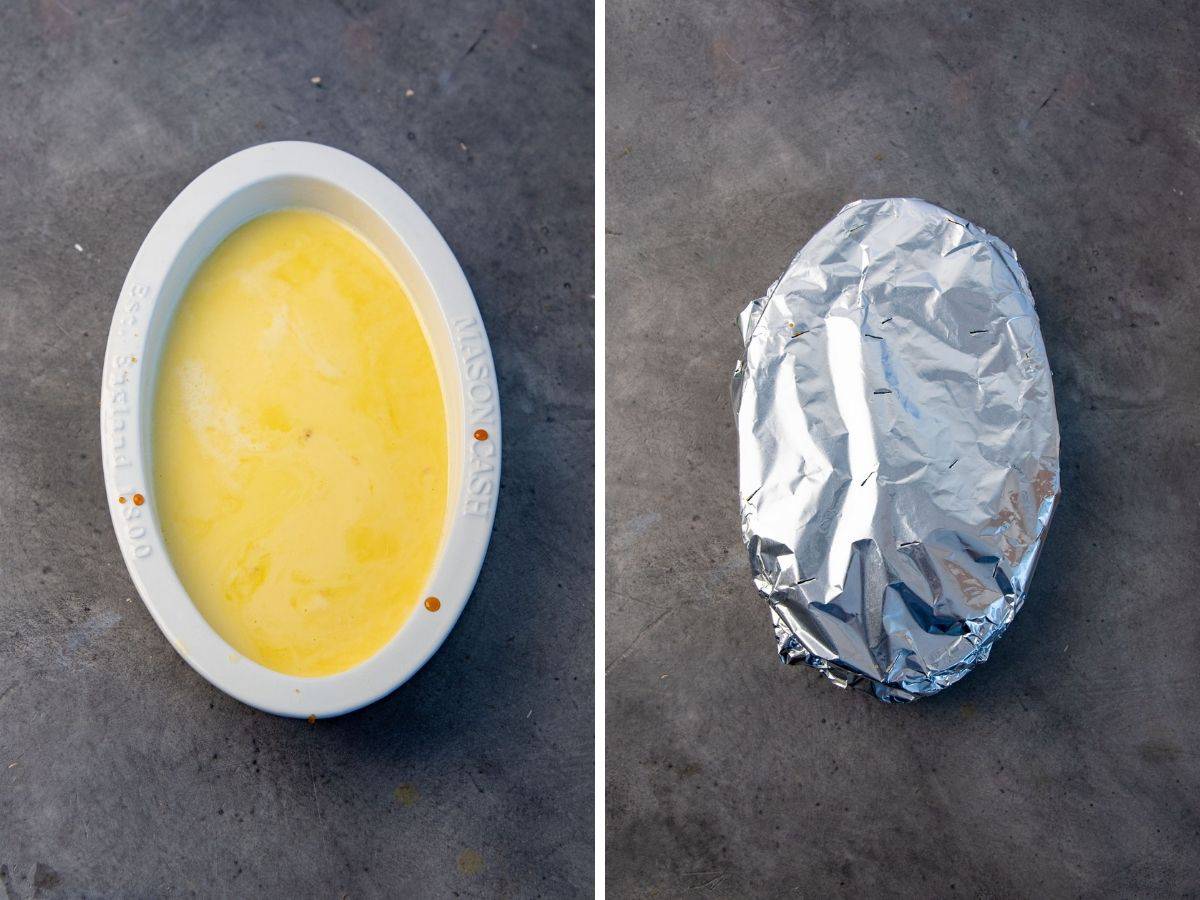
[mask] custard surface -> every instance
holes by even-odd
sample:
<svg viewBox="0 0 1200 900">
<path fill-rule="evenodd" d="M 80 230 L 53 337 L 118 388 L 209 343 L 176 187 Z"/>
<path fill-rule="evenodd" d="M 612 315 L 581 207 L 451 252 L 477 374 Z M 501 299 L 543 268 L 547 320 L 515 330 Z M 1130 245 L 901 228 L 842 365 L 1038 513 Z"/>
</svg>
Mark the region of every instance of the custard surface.
<svg viewBox="0 0 1200 900">
<path fill-rule="evenodd" d="M 340 221 L 319 211 L 292 209 L 263 214 L 230 234 L 201 266 L 188 286 L 170 327 L 159 370 L 153 418 L 154 502 L 172 563 L 192 600 L 215 630 L 242 655 L 276 671 L 299 676 L 322 676 L 342 671 L 368 658 L 390 640 L 418 606 L 442 539 L 447 495 L 446 411 L 432 353 L 413 305 L 394 273 L 371 246 Z"/>
</svg>

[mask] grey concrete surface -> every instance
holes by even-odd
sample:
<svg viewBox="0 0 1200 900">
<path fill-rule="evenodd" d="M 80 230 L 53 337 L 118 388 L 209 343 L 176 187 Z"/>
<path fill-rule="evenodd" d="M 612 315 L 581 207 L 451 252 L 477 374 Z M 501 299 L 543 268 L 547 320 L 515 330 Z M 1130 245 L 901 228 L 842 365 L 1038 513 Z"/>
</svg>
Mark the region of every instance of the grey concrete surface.
<svg viewBox="0 0 1200 900">
<path fill-rule="evenodd" d="M 749 2 L 734 4 L 609 0 L 607 16 L 607 571 L 608 886 L 612 896 L 954 897 L 1196 896 L 1200 885 L 1200 617 L 1197 604 L 1200 485 L 1200 299 L 1200 8 L 1193 3 Z M 777 662 L 766 610 L 752 588 L 740 538 L 728 379 L 739 348 L 734 316 L 782 271 L 790 256 L 847 201 L 880 196 L 919 196 L 946 206 L 1001 236 L 1016 249 L 1032 282 L 1055 377 L 1064 459 L 1064 497 L 1026 607 L 987 664 L 939 698 L 907 707 L 889 707 Z"/>
<path fill-rule="evenodd" d="M 592 342 L 593 14 L 590 5 L 548 2 L 364 3 L 103 3 L 47 0 L 0 5 L 0 602 L 0 897 L 310 897 L 589 896 L 593 879 L 592 603 L 593 368 Z M 235 149 L 274 139 L 309 139 L 348 149 L 391 175 L 427 210 L 459 257 L 476 292 L 493 344 L 504 403 L 504 476 L 494 538 L 474 597 L 446 645 L 408 685 L 359 713 L 313 725 L 259 714 L 212 689 L 167 644 L 134 594 L 111 530 L 99 461 L 98 394 L 105 338 L 123 276 L 152 221 L 191 178 Z"/>
</svg>

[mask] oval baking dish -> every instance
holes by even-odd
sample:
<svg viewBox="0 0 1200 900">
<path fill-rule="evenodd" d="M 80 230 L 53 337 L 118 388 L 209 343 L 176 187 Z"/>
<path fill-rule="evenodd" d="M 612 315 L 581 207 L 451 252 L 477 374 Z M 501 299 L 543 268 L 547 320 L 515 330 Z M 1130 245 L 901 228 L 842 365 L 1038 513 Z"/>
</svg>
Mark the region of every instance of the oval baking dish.
<svg viewBox="0 0 1200 900">
<path fill-rule="evenodd" d="M 472 292 L 456 259 L 430 220 L 407 194 L 379 171 L 343 151 L 306 142 L 279 142 L 249 148 L 220 161 L 189 184 L 161 215 L 140 247 L 122 288 L 108 339 L 101 391 L 101 440 L 107 499 L 121 550 L 134 584 L 156 623 L 184 659 L 212 684 L 248 705 L 279 715 L 328 717 L 352 711 L 389 693 L 413 675 L 440 646 L 461 613 L 474 586 L 490 537 L 499 483 L 501 434 L 498 390 L 489 344 Z M 336 674 L 308 677 L 285 674 L 248 659 L 217 633 L 192 601 L 171 562 L 156 509 L 151 439 L 158 368 L 176 309 L 201 264 L 237 228 L 271 211 L 295 208 L 317 210 L 347 225 L 384 259 L 411 300 L 428 343 L 441 385 L 447 432 L 446 510 L 441 540 L 424 591 L 412 614 L 376 654 Z"/>
</svg>

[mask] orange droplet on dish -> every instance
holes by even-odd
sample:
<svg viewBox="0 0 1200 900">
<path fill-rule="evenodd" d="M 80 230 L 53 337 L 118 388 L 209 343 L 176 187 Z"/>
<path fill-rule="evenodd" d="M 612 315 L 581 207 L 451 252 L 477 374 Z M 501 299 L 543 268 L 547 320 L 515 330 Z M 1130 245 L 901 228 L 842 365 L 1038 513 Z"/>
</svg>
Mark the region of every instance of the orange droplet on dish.
<svg viewBox="0 0 1200 900">
<path fill-rule="evenodd" d="M 424 604 L 427 610 L 434 612 L 438 611 L 440 609 L 441 603 L 439 599 L 431 596 L 425 599 Z"/>
<path fill-rule="evenodd" d="M 126 498 L 122 495 L 123 496 L 119 496 L 118 501 L 120 504 L 124 504 L 126 502 Z"/>
<path fill-rule="evenodd" d="M 135 493 L 132 498 L 134 505 L 139 506 L 143 505 L 145 501 L 144 496 L 140 493 Z"/>
<path fill-rule="evenodd" d="M 307 720 L 310 725 L 314 724 L 317 720 L 315 714 L 310 714 L 307 719 Z"/>
<path fill-rule="evenodd" d="M 473 436 L 478 441 L 483 441 L 488 439 L 489 435 L 486 430 L 481 428 L 476 430 Z"/>
</svg>

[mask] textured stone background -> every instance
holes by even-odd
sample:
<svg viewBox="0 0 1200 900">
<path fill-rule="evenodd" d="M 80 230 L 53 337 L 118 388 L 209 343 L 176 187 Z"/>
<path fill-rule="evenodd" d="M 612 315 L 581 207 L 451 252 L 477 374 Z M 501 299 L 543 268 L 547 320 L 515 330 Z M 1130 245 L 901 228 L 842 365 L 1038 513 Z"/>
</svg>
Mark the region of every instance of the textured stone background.
<svg viewBox="0 0 1200 900">
<path fill-rule="evenodd" d="M 607 46 L 608 734 L 608 883 L 613 896 L 994 897 L 1194 896 L 1200 881 L 1200 615 L 1196 597 L 1200 577 L 1200 299 L 1200 5 L 1180 2 L 663 2 L 609 1 Z M 1031 280 L 1054 373 L 1062 432 L 1065 493 L 1027 606 L 986 665 L 937 699 L 901 709 L 837 690 L 810 671 L 778 664 L 766 609 L 752 588 L 740 536 L 728 378 L 739 351 L 735 315 L 782 271 L 791 255 L 847 201 L 879 196 L 920 196 L 967 216 L 1014 246 Z"/>
<path fill-rule="evenodd" d="M 592 454 L 593 14 L 590 5 L 551 2 L 361 3 L 90 3 L 83 0 L 22 1 L 0 5 L 0 661 L 0 896 L 317 896 L 322 897 L 587 896 L 592 885 Z M 97 400 L 106 333 L 125 271 L 156 216 L 195 174 L 238 148 L 276 139 L 308 139 L 348 149 L 392 176 L 427 210 L 465 266 L 491 335 L 504 401 L 504 476 L 494 539 L 473 599 L 446 645 L 408 685 L 365 711 L 314 725 L 259 714 L 212 689 L 167 644 L 134 594 L 111 530 L 100 467 Z"/>
</svg>

